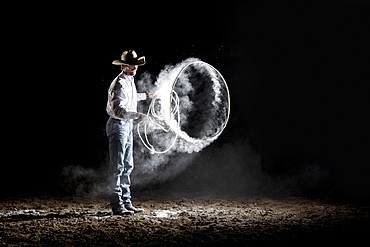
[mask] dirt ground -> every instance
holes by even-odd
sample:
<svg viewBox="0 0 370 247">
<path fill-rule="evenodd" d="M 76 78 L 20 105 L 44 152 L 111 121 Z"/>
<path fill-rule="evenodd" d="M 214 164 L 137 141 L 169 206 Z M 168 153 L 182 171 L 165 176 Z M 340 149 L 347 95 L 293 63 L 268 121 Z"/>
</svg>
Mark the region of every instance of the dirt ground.
<svg viewBox="0 0 370 247">
<path fill-rule="evenodd" d="M 127 216 L 111 216 L 108 198 L 65 197 L 45 195 L 22 198 L 11 198 L 3 199 L 0 203 L 0 246 L 290 246 L 299 244 L 305 246 L 321 243 L 349 243 L 353 246 L 362 241 L 366 241 L 370 231 L 370 205 L 365 205 L 296 197 L 277 198 L 270 196 L 249 196 L 192 194 L 167 191 L 144 191 L 134 193 L 134 205 L 146 209 L 144 213 Z"/>
</svg>

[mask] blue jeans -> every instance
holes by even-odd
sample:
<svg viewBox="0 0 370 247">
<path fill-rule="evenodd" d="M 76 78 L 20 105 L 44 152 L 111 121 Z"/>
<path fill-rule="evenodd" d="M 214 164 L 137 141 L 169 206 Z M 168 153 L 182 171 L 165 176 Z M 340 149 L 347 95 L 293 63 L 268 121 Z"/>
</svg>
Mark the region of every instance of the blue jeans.
<svg viewBox="0 0 370 247">
<path fill-rule="evenodd" d="M 130 175 L 134 167 L 133 160 L 133 132 L 132 134 L 133 125 L 132 121 L 120 120 L 109 118 L 106 127 L 106 131 L 109 141 L 109 155 L 110 159 L 109 170 L 109 176 L 111 192 L 111 197 L 110 195 L 112 209 L 116 209 L 127 205 L 131 205 L 131 199 L 130 187 L 131 183 L 130 179 Z"/>
</svg>

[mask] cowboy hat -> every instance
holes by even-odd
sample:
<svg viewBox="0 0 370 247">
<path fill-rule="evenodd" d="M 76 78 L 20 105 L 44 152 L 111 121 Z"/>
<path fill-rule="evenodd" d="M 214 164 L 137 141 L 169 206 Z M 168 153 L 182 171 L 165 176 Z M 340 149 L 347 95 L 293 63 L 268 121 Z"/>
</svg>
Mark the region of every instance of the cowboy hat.
<svg viewBox="0 0 370 247">
<path fill-rule="evenodd" d="M 136 52 L 133 50 L 128 50 L 130 51 L 125 51 L 123 52 L 120 60 L 114 60 L 112 63 L 112 64 L 117 65 L 132 65 L 130 66 L 137 65 L 143 65 L 146 63 L 145 60 L 145 56 L 139 57 L 138 59 Z"/>
</svg>

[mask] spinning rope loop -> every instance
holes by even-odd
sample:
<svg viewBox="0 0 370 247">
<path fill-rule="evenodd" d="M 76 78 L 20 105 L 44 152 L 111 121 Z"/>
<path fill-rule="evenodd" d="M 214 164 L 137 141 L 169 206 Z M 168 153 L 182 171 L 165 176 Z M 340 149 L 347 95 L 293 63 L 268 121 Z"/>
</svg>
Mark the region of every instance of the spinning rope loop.
<svg viewBox="0 0 370 247">
<path fill-rule="evenodd" d="M 195 142 L 208 141 L 212 140 L 219 136 L 225 128 L 229 119 L 230 111 L 230 96 L 228 87 L 226 82 L 221 73 L 215 68 L 211 65 L 202 61 L 196 61 L 185 64 L 182 68 L 177 75 L 172 85 L 172 88 L 170 93 L 169 112 L 168 117 L 164 116 L 164 114 L 159 114 L 156 112 L 155 105 L 157 98 L 153 98 L 149 106 L 147 114 L 148 118 L 148 121 L 140 121 L 137 126 L 138 135 L 141 141 L 151 154 L 162 154 L 168 152 L 174 145 L 179 135 L 182 136 L 183 132 L 180 127 L 180 100 L 178 95 L 174 90 L 177 83 L 180 77 L 187 67 L 191 65 L 197 64 L 201 64 L 207 66 L 215 71 L 224 84 L 226 90 L 227 96 L 227 112 L 224 121 L 222 125 L 215 134 L 201 138 L 195 138 L 187 136 L 186 140 L 195 143 Z M 176 134 L 171 144 L 167 149 L 160 151 L 155 150 L 154 146 L 150 142 L 148 138 L 147 131 L 147 127 L 149 122 L 156 126 L 164 132 L 168 132 L 172 131 Z M 140 127 L 143 123 L 144 127 L 144 139 L 140 132 Z M 166 126 L 162 126 L 161 122 L 164 122 Z"/>
</svg>

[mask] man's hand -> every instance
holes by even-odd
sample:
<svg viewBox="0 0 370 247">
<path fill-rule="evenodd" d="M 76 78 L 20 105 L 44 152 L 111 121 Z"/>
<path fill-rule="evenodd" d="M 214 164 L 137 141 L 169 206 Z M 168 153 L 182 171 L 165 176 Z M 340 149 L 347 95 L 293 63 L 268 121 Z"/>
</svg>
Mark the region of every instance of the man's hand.
<svg viewBox="0 0 370 247">
<path fill-rule="evenodd" d="M 143 122 L 149 121 L 149 117 L 145 114 L 141 113 L 136 113 L 138 114 L 136 120 L 140 120 L 138 121 Z"/>
<path fill-rule="evenodd" d="M 146 93 L 146 95 L 147 99 L 152 98 L 150 99 L 155 98 L 155 96 L 156 92 L 152 92 L 150 93 Z"/>
</svg>

